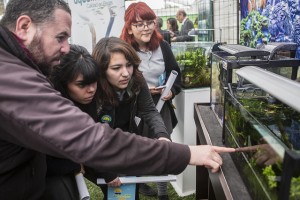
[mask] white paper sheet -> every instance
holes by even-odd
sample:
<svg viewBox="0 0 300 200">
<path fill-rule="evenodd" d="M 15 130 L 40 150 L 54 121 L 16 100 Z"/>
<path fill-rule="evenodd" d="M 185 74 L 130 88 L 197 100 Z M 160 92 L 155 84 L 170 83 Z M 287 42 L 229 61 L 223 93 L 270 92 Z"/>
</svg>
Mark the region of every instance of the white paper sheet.
<svg viewBox="0 0 300 200">
<path fill-rule="evenodd" d="M 168 175 L 166 176 L 151 176 L 133 177 L 131 176 L 127 177 L 119 177 L 120 180 L 122 184 L 135 183 L 140 183 L 157 182 L 165 182 L 176 181 L 176 176 L 174 175 Z M 102 178 L 98 178 L 97 180 L 97 184 L 106 184 L 105 180 Z"/>
<path fill-rule="evenodd" d="M 158 112 L 160 112 L 163 106 L 165 101 L 161 99 L 165 96 L 167 96 L 173 85 L 178 74 L 178 72 L 174 70 L 172 70 L 166 84 L 166 87 L 161 95 L 161 96 L 156 106 L 156 110 L 157 108 Z"/>
</svg>

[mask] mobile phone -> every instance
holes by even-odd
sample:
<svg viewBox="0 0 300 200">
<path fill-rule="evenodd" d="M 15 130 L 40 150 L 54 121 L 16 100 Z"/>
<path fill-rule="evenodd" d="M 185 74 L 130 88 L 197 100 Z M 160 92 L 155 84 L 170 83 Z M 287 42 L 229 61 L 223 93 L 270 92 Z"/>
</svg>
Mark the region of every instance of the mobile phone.
<svg viewBox="0 0 300 200">
<path fill-rule="evenodd" d="M 155 89 L 161 89 L 166 87 L 166 85 L 162 85 L 162 86 L 155 87 Z"/>
</svg>

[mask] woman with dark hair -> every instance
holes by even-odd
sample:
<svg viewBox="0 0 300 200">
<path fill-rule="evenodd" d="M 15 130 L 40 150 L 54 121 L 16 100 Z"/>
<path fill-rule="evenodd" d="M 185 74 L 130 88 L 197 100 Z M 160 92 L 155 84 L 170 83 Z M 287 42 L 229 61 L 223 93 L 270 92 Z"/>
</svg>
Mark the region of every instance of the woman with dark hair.
<svg viewBox="0 0 300 200">
<path fill-rule="evenodd" d="M 77 106 L 96 120 L 96 110 L 94 109 L 96 105 L 94 97 L 96 92 L 97 86 L 97 81 L 99 72 L 96 63 L 93 59 L 89 52 L 84 47 L 77 45 L 70 45 L 70 52 L 61 59 L 60 65 L 55 68 L 54 69 L 50 77 L 50 79 L 57 90 L 61 92 L 63 96 L 69 99 Z"/>
<path fill-rule="evenodd" d="M 147 85 L 139 68 L 140 60 L 134 49 L 127 43 L 116 37 L 102 38 L 96 45 L 92 53 L 93 57 L 97 63 L 100 69 L 100 74 L 98 84 L 99 103 L 98 116 L 98 121 L 102 123 L 108 123 L 113 129 L 118 128 L 131 133 L 140 133 L 138 126 L 139 124 L 139 120 L 138 115 L 148 126 L 151 134 L 150 136 L 159 140 L 163 140 L 170 141 L 166 128 L 160 115 L 156 109 Z M 101 186 L 102 191 L 105 193 L 105 187 Z M 137 188 L 136 199 L 138 199 L 138 186 Z"/>
<path fill-rule="evenodd" d="M 179 34 L 179 29 L 178 24 L 176 19 L 171 17 L 172 18 L 168 18 L 167 21 L 167 29 L 170 33 L 171 38 L 174 37 Z"/>
<path fill-rule="evenodd" d="M 155 27 L 155 21 L 157 17 L 152 9 L 144 2 L 139 2 L 133 3 L 126 9 L 124 19 L 125 23 L 120 37 L 134 48 L 138 54 L 142 62 L 139 66 L 139 70 L 142 71 L 144 77 L 150 90 L 154 102 L 156 105 L 163 91 L 163 89 L 157 87 L 164 85 L 169 77 L 172 70 L 178 71 L 178 75 L 168 95 L 162 98 L 165 102 L 160 113 L 163 119 L 169 134 L 173 133 L 173 128 L 177 125 L 177 120 L 172 103 L 172 99 L 181 92 L 181 74 L 180 69 L 176 61 L 169 44 L 165 41 L 163 39 L 161 35 Z M 158 193 L 159 199 L 168 199 L 167 188 L 167 183 L 158 183 Z M 150 132 L 145 129 L 144 128 L 143 133 Z"/>
<path fill-rule="evenodd" d="M 70 45 L 70 52 L 61 59 L 60 65 L 54 68 L 51 74 L 50 79 L 57 90 L 66 98 L 72 101 L 76 106 L 96 120 L 97 116 L 95 96 L 97 88 L 98 71 L 99 69 L 90 54 L 84 47 L 76 45 Z M 46 188 L 43 199 L 56 200 L 79 200 L 79 194 L 75 179 L 75 173 L 83 172 L 83 168 L 81 165 L 70 160 L 48 156 L 47 157 L 47 167 Z"/>
</svg>

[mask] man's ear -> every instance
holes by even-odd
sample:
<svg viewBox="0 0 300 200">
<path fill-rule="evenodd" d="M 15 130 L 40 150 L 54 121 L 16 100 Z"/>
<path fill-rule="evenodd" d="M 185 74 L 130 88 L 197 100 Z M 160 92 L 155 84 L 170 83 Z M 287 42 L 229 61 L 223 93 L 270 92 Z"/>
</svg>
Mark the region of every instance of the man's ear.
<svg viewBox="0 0 300 200">
<path fill-rule="evenodd" d="M 30 43 L 32 39 L 35 32 L 36 28 L 32 21 L 30 17 L 26 15 L 22 15 L 17 19 L 16 26 L 15 34 L 23 41 L 26 43 Z"/>
</svg>

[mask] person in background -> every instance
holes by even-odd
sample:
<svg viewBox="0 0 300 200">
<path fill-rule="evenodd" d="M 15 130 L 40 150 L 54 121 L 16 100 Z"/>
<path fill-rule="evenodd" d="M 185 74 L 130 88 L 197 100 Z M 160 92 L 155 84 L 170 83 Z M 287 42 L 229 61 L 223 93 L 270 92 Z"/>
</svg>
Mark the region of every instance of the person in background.
<svg viewBox="0 0 300 200">
<path fill-rule="evenodd" d="M 50 79 L 54 86 L 54 88 L 61 92 L 62 96 L 70 100 L 82 111 L 86 113 L 96 121 L 97 117 L 95 94 L 97 89 L 97 82 L 99 71 L 97 64 L 89 53 L 84 47 L 77 45 L 70 45 L 70 51 L 60 60 L 60 65 L 54 68 L 50 76 Z M 57 200 L 78 200 L 79 192 L 76 183 L 75 176 L 76 174 L 84 171 L 83 166 L 70 160 L 51 156 L 47 156 L 47 164 L 46 187 L 44 195 L 42 199 Z"/>
<path fill-rule="evenodd" d="M 177 21 L 176 19 L 171 17 L 172 18 L 168 18 L 167 21 L 167 29 L 170 33 L 171 39 L 177 35 L 179 34 L 178 25 Z"/>
<path fill-rule="evenodd" d="M 181 29 L 178 35 L 174 37 L 172 37 L 171 41 L 174 42 L 180 42 L 189 41 L 193 41 L 194 39 L 193 37 L 188 35 L 188 32 L 195 27 L 192 21 L 188 18 L 185 10 L 183 9 L 179 9 L 176 14 L 176 18 L 182 25 L 181 24 Z"/>
<path fill-rule="evenodd" d="M 100 75 L 98 83 L 99 83 L 98 121 L 102 123 L 107 123 L 113 128 L 118 128 L 131 133 L 139 133 L 138 128 L 138 122 L 137 115 L 148 125 L 151 134 L 150 137 L 160 140 L 170 141 L 170 137 L 160 115 L 156 109 L 147 85 L 141 72 L 138 68 L 141 61 L 133 48 L 127 43 L 116 37 L 109 38 L 104 38 L 99 41 L 93 50 L 92 55 L 99 66 Z M 138 199 L 138 192 L 136 195 L 136 199 Z"/>
<path fill-rule="evenodd" d="M 157 87 L 165 84 L 170 75 L 172 70 L 175 70 L 178 74 L 174 84 L 168 94 L 163 99 L 165 102 L 160 112 L 161 115 L 167 128 L 168 133 L 171 135 L 172 132 L 177 123 L 177 119 L 174 111 L 174 107 L 171 100 L 181 91 L 181 74 L 180 69 L 176 61 L 169 44 L 165 41 L 163 39 L 161 35 L 155 27 L 156 16 L 154 12 L 146 3 L 139 2 L 137 3 L 133 3 L 126 9 L 124 18 L 125 24 L 122 31 L 121 38 L 135 48 L 142 62 L 139 67 L 139 68 L 143 73 L 155 104 L 159 101 L 163 90 L 162 88 L 158 89 Z M 167 186 L 167 182 L 162 183 L 158 183 L 158 195 L 159 199 L 168 199 Z M 144 127 L 143 134 L 149 133 L 148 129 Z"/>
<path fill-rule="evenodd" d="M 157 26 L 157 27 L 159 31 L 163 37 L 165 41 L 167 41 L 170 45 L 171 43 L 171 39 L 170 32 L 166 30 L 162 30 L 163 23 L 163 19 L 159 17 L 157 17 L 157 22 L 156 20 Z"/>
<path fill-rule="evenodd" d="M 189 165 L 205 166 L 216 173 L 223 162 L 220 152 L 235 152 L 235 149 L 208 145 L 190 146 L 146 138 L 125 132 L 120 129 L 112 129 L 108 125 L 97 123 L 87 114 L 83 112 L 70 101 L 62 96 L 60 92 L 56 91 L 48 78 L 53 67 L 60 64 L 61 57 L 68 53 L 70 49 L 68 39 L 71 35 L 71 11 L 67 3 L 62 0 L 10 0 L 7 4 L 5 12 L 0 22 L 0 111 L 0 190 L 1 200 L 12 200 L 25 199 L 36 200 L 41 199 L 45 188 L 46 162 L 45 154 L 57 157 L 65 158 L 101 171 L 134 175 L 146 175 L 179 174 Z"/>
</svg>

